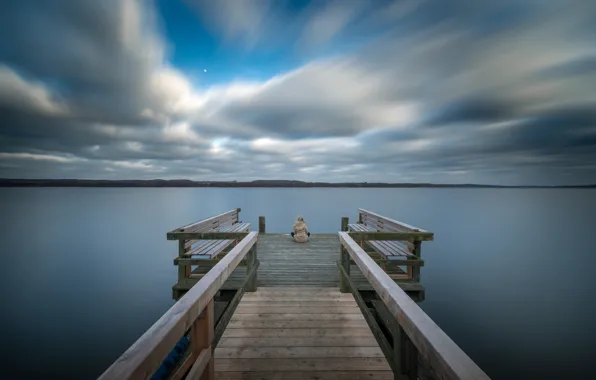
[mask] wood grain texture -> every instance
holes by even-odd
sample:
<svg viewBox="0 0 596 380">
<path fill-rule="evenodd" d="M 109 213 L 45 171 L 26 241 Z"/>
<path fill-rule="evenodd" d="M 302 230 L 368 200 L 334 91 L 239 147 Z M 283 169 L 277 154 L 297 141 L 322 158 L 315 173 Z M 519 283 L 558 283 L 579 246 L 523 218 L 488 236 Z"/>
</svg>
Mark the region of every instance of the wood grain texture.
<svg viewBox="0 0 596 380">
<path fill-rule="evenodd" d="M 393 373 L 389 371 L 301 371 L 293 372 L 289 371 L 267 372 L 254 371 L 256 372 L 218 372 L 218 379 L 225 380 L 258 380 L 266 378 L 272 380 L 334 380 L 394 380 Z"/>
<path fill-rule="evenodd" d="M 103 373 L 100 379 L 121 379 L 144 378 L 150 377 L 158 368 L 166 356 L 178 341 L 192 325 L 199 315 L 212 300 L 215 295 L 257 240 L 258 232 L 250 233 L 220 261 L 193 287 L 156 322 L 119 358 Z"/>
<path fill-rule="evenodd" d="M 308 370 L 323 371 L 388 371 L 392 373 L 389 366 L 384 358 L 307 358 L 285 359 L 240 359 L 216 358 L 215 364 L 216 378 L 220 379 L 219 373 L 232 371 L 237 372 L 254 372 L 259 371 L 265 375 L 260 379 L 269 379 L 266 376 L 267 372 L 295 372 Z"/>
<path fill-rule="evenodd" d="M 410 225 L 403 222 L 398 221 L 381 215 L 361 208 L 360 209 L 359 207 L 358 212 L 364 216 L 371 217 L 382 220 L 389 223 L 394 224 L 397 226 L 400 226 L 408 230 L 413 231 L 428 232 L 424 230 Z"/>
<path fill-rule="evenodd" d="M 199 229 L 203 226 L 212 224 L 222 220 L 235 217 L 237 219 L 240 209 L 238 208 L 201 220 L 184 226 L 176 229 L 171 232 L 177 231 L 181 232 L 184 231 L 191 232 L 195 230 Z"/>
<path fill-rule="evenodd" d="M 488 377 L 436 324 L 360 247 L 346 232 L 339 232 L 339 237 L 342 244 L 348 251 L 364 275 L 368 279 L 380 298 L 411 340 L 427 363 L 430 363 L 443 379 L 488 379 Z"/>
<path fill-rule="evenodd" d="M 286 372 L 290 378 L 303 379 L 316 378 L 316 373 L 323 372 L 330 378 L 351 378 L 346 373 L 357 372 L 356 378 L 373 378 L 378 375 L 392 375 L 384 356 L 359 309 L 352 295 L 342 294 L 336 288 L 293 286 L 278 287 L 260 287 L 257 292 L 242 299 L 215 351 L 216 378 L 227 378 L 232 373 L 243 373 L 240 378 L 281 379 Z M 344 377 L 333 377 L 332 372 L 340 371 Z"/>
</svg>

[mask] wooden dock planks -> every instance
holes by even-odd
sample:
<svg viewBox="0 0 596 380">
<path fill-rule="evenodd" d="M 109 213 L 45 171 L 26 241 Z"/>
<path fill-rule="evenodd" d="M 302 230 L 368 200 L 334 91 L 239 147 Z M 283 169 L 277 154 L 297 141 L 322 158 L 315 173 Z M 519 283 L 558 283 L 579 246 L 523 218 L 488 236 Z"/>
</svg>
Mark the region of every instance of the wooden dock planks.
<svg viewBox="0 0 596 380">
<path fill-rule="evenodd" d="M 393 379 L 393 374 L 366 322 L 351 294 L 341 294 L 337 288 L 299 286 L 260 287 L 255 294 L 246 292 L 215 351 L 216 379 Z"/>
</svg>

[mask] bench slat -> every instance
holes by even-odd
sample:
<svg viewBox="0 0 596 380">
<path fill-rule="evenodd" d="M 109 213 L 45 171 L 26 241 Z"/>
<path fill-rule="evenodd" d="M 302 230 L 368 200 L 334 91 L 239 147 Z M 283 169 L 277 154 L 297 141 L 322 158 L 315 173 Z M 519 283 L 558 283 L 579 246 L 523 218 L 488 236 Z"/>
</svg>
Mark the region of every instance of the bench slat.
<svg viewBox="0 0 596 380">
<path fill-rule="evenodd" d="M 196 240 L 197 243 L 194 245 L 193 249 L 186 253 L 185 256 L 193 256 L 198 255 L 202 252 L 209 249 L 213 246 L 217 244 L 218 240 Z"/>
<path fill-rule="evenodd" d="M 375 242 L 379 245 L 384 247 L 395 256 L 411 256 L 411 254 L 401 246 L 397 245 L 395 241 L 377 241 Z"/>
<path fill-rule="evenodd" d="M 227 239 L 225 240 L 194 240 L 195 245 L 192 250 L 186 253 L 184 257 L 202 256 L 202 258 L 213 258 L 217 256 L 231 244 L 235 241 L 232 239 Z M 220 228 L 221 232 L 237 232 L 248 231 L 251 223 L 238 223 L 233 225 Z"/>
</svg>

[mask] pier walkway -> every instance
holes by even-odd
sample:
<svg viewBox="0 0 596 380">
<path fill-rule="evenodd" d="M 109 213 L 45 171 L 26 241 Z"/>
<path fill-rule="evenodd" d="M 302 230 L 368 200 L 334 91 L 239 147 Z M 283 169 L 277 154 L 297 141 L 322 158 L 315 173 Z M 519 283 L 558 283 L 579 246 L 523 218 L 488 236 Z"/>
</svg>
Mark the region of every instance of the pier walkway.
<svg viewBox="0 0 596 380">
<path fill-rule="evenodd" d="M 261 287 L 254 293 L 246 293 L 240 302 L 215 351 L 215 379 L 393 379 L 393 373 L 355 301 L 353 295 L 340 293 L 337 288 L 295 287 Z"/>
<path fill-rule="evenodd" d="M 173 261 L 178 269 L 178 279 L 172 290 L 176 303 L 101 375 L 101 379 L 406 379 L 488 379 L 487 375 L 446 335 L 416 303 L 425 300 L 420 271 L 423 266 L 421 243 L 435 238 L 432 233 L 366 210 L 358 209 L 358 223 L 350 224 L 348 218 L 342 218 L 337 234 L 312 234 L 309 243 L 297 244 L 286 234 L 266 234 L 265 217 L 259 217 L 259 231 L 250 232 L 250 224 L 239 221 L 240 208 L 167 232 L 167 239 L 178 241 L 178 257 Z"/>
</svg>

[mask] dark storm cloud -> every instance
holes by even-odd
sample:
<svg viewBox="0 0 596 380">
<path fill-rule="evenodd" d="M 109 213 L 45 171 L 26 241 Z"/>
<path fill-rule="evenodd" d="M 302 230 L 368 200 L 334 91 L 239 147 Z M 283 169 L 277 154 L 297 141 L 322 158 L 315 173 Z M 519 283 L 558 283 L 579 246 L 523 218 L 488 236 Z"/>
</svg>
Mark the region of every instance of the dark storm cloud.
<svg viewBox="0 0 596 380">
<path fill-rule="evenodd" d="M 426 119 L 422 119 L 421 124 L 429 126 L 440 126 L 453 123 L 464 122 L 482 123 L 483 122 L 492 122 L 504 120 L 508 120 L 515 116 L 513 105 L 495 100 L 470 97 L 463 99 L 455 100 L 442 106 L 436 110 L 430 110 Z"/>
<path fill-rule="evenodd" d="M 134 8 L 116 0 L 94 1 L 78 1 L 56 0 L 54 1 L 28 2 L 17 1 L 3 2 L 0 8 L 0 22 L 4 37 L 0 38 L 0 60 L 4 63 L 27 76 L 32 76 L 47 83 L 49 87 L 61 96 L 95 117 L 116 116 L 127 119 L 138 110 L 142 102 L 140 90 L 146 86 L 146 79 L 152 68 L 152 64 L 158 60 L 161 48 L 160 43 L 149 35 L 137 36 L 137 24 L 142 25 L 150 20 L 146 14 L 135 14 Z M 133 45 L 139 39 L 147 44 L 142 48 Z"/>
</svg>

